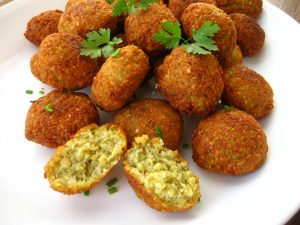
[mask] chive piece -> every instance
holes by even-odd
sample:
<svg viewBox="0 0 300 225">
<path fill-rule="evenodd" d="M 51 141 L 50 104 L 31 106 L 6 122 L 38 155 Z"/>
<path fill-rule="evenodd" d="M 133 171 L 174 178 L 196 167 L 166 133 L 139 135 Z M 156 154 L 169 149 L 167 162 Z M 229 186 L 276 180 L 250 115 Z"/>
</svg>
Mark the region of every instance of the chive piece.
<svg viewBox="0 0 300 225">
<path fill-rule="evenodd" d="M 185 149 L 189 148 L 189 144 L 185 143 L 184 143 L 182 147 Z"/>
<path fill-rule="evenodd" d="M 85 191 L 84 194 L 85 196 L 89 196 L 90 195 L 90 191 L 88 190 L 89 191 Z"/>
<path fill-rule="evenodd" d="M 43 87 L 39 92 L 40 95 L 44 95 L 45 93 L 45 91 Z"/>
<path fill-rule="evenodd" d="M 26 94 L 33 94 L 33 91 L 31 90 L 26 90 L 26 92 L 25 90 Z"/>
<path fill-rule="evenodd" d="M 163 136 L 162 131 L 160 127 L 156 127 L 155 129 L 156 135 L 162 139 L 163 139 Z"/>
<path fill-rule="evenodd" d="M 118 192 L 118 189 L 115 187 L 110 188 L 108 189 L 108 193 L 111 194 Z"/>
<path fill-rule="evenodd" d="M 109 187 L 110 187 L 114 185 L 114 184 L 118 182 L 118 179 L 116 178 L 114 178 L 112 179 L 105 184 Z"/>
<path fill-rule="evenodd" d="M 53 107 L 51 103 L 49 103 L 45 106 L 45 110 L 49 112 L 53 112 L 54 111 Z"/>
<path fill-rule="evenodd" d="M 234 109 L 234 107 L 232 106 L 225 105 L 224 108 L 224 110 L 229 111 Z"/>
</svg>

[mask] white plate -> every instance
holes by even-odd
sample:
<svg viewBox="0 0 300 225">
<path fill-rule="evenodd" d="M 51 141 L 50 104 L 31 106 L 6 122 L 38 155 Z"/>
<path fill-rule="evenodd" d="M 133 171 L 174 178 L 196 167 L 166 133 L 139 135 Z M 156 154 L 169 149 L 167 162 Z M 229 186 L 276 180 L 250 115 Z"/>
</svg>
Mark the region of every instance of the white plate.
<svg viewBox="0 0 300 225">
<path fill-rule="evenodd" d="M 65 1 L 55 0 L 48 1 L 34 0 L 16 0 L 0 9 L 0 41 L 1 45 L 0 56 L 0 93 L 1 99 L 0 122 L 1 153 L 0 160 L 0 224 L 62 224 L 66 225 L 87 224 L 147 224 L 152 225 L 181 224 L 250 224 L 262 224 L 266 225 L 282 224 L 287 221 L 300 206 L 300 181 L 299 176 L 300 168 L 299 129 L 300 121 L 298 100 L 300 76 L 299 70 L 300 32 L 299 24 L 278 9 L 266 2 L 259 22 L 266 31 L 266 41 L 264 49 L 261 54 L 253 58 L 245 60 L 245 64 L 249 66 L 265 76 L 272 86 L 275 93 L 275 110 L 271 115 L 261 121 L 268 138 L 269 148 L 269 154 L 266 164 L 256 172 L 242 177 L 231 177 L 210 173 L 199 168 L 191 161 L 191 150 L 182 150 L 184 157 L 190 161 L 191 169 L 200 176 L 202 197 L 201 201 L 196 207 L 189 211 L 176 213 L 161 213 L 150 208 L 137 198 L 127 182 L 120 165 L 101 183 L 91 190 L 91 194 L 88 198 L 82 194 L 70 196 L 63 195 L 50 189 L 47 180 L 43 179 L 43 167 L 54 151 L 25 140 L 24 135 L 24 123 L 27 111 L 30 105 L 30 101 L 39 97 L 38 91 L 43 87 L 50 89 L 35 79 L 31 74 L 29 66 L 29 61 L 36 48 L 23 37 L 27 21 L 33 16 L 45 10 L 58 8 L 63 9 Z M 184 142 L 190 142 L 192 132 L 198 121 L 197 117 L 186 120 Z M 113 195 L 109 195 L 105 186 L 105 182 L 115 176 L 120 180 L 117 184 L 119 192 Z M 145 90 L 152 93 L 152 86 L 148 85 L 139 91 L 140 95 Z M 110 117 L 101 112 L 101 118 L 102 122 L 110 121 Z M 35 95 L 24 94 L 26 89 L 34 89 Z"/>
</svg>

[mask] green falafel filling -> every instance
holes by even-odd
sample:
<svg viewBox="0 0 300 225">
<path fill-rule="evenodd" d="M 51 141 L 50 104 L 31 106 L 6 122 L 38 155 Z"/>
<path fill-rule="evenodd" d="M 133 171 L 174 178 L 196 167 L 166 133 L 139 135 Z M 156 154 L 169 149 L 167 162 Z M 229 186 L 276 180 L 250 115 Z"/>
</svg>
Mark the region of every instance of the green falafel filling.
<svg viewBox="0 0 300 225">
<path fill-rule="evenodd" d="M 123 150 L 126 146 L 126 141 L 119 131 L 113 128 L 101 127 L 95 127 L 97 128 L 88 129 L 81 132 L 63 146 L 61 147 L 62 151 L 55 155 L 53 159 L 51 160 L 53 165 L 51 165 L 52 170 L 49 174 L 49 179 L 53 180 L 53 181 L 57 187 L 63 186 L 70 187 L 74 186 L 74 184 L 78 187 L 84 186 L 89 183 L 101 178 L 119 161 Z"/>
<path fill-rule="evenodd" d="M 156 197 L 164 203 L 171 207 L 181 208 L 190 203 L 196 203 L 200 197 L 199 182 L 198 177 L 191 172 L 188 167 L 188 163 L 179 156 L 178 152 L 163 147 L 163 139 L 157 138 L 149 139 L 147 135 L 136 138 L 132 148 L 129 151 L 127 157 L 127 162 L 129 166 L 131 174 L 148 190 Z"/>
</svg>

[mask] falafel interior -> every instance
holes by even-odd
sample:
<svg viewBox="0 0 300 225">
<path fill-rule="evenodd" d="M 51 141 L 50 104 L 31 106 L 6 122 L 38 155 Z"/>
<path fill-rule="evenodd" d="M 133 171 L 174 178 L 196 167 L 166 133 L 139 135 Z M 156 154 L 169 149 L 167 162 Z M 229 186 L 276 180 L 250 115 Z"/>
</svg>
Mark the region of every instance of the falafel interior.
<svg viewBox="0 0 300 225">
<path fill-rule="evenodd" d="M 45 167 L 45 177 L 49 179 L 50 185 L 54 190 L 67 194 L 73 194 L 82 192 L 88 190 L 102 179 L 117 163 L 120 159 L 122 154 L 126 149 L 127 144 L 126 137 L 122 129 L 115 125 L 107 124 L 99 127 L 95 124 L 92 124 L 80 129 L 73 138 L 57 149 L 55 153 Z"/>
<path fill-rule="evenodd" d="M 150 139 L 146 134 L 140 137 L 136 137 L 132 147 L 125 156 L 124 165 L 125 172 L 131 185 L 138 196 L 153 208 L 164 211 L 175 211 L 184 210 L 193 207 L 197 202 L 200 196 L 199 180 L 197 176 L 190 171 L 188 165 L 187 161 L 183 160 L 177 152 L 166 148 L 163 145 L 163 140 L 159 138 L 154 138 Z M 131 178 L 132 178 L 145 189 L 140 191 L 138 187 L 133 185 L 134 182 L 130 182 Z M 152 201 L 148 199 L 152 197 Z"/>
</svg>

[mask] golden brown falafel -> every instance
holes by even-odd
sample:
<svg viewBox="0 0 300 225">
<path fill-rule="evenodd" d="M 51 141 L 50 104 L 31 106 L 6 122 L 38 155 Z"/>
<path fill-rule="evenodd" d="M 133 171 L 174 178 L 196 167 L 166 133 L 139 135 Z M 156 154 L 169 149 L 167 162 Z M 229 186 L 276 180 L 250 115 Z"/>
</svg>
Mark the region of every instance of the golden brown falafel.
<svg viewBox="0 0 300 225">
<path fill-rule="evenodd" d="M 65 6 L 65 9 L 67 9 L 74 6 L 75 5 L 81 2 L 86 2 L 90 0 L 68 0 Z"/>
<path fill-rule="evenodd" d="M 82 47 L 80 43 L 83 39 L 79 36 L 59 33 L 55 33 L 48 36 L 44 39 L 37 53 L 35 53 L 31 59 L 30 65 L 32 74 L 42 82 L 60 90 L 68 89 L 69 90 L 78 90 L 91 85 L 94 77 L 99 69 L 99 61 L 96 59 L 91 59 L 80 55 L 80 51 Z"/>
<path fill-rule="evenodd" d="M 238 45 L 237 44 L 233 51 L 231 55 L 227 57 L 222 61 L 220 61 L 220 63 L 223 69 L 229 68 L 235 66 L 235 65 L 239 65 L 243 63 L 243 56 L 241 51 Z"/>
<path fill-rule="evenodd" d="M 153 55 L 159 55 L 166 51 L 163 45 L 160 44 L 153 39 L 154 34 L 158 32 L 163 28 L 162 22 L 168 21 L 174 23 L 176 20 L 175 16 L 172 13 L 169 8 L 162 4 L 154 4 L 145 11 L 141 12 L 137 14 L 132 14 L 127 17 L 125 21 L 125 32 L 126 40 L 129 44 L 133 44 L 139 47 L 143 50 L 148 54 Z"/>
<path fill-rule="evenodd" d="M 234 22 L 237 32 L 237 43 L 239 46 L 244 56 L 253 56 L 259 53 L 263 47 L 264 45 L 265 37 L 265 33 L 264 31 L 258 23 L 251 17 L 244 14 L 236 13 L 229 15 L 233 22 Z"/>
<path fill-rule="evenodd" d="M 223 75 L 224 89 L 222 99 L 228 104 L 245 111 L 257 119 L 265 116 L 269 114 L 273 109 L 273 91 L 271 87 L 265 79 L 261 75 L 250 69 L 242 65 L 238 65 L 233 67 L 226 70 Z"/>
<path fill-rule="evenodd" d="M 88 190 L 101 181 L 112 168 L 117 164 L 121 157 L 125 152 L 127 143 L 125 134 L 121 128 L 115 125 L 106 124 L 100 127 L 94 124 L 91 124 L 79 130 L 72 139 L 71 139 L 62 146 L 58 147 L 54 154 L 45 167 L 45 172 L 44 176 L 49 180 L 51 188 L 59 192 L 66 194 L 74 194 L 86 191 Z"/>
<path fill-rule="evenodd" d="M 76 35 L 80 35 L 81 37 L 85 38 L 87 33 L 93 31 L 98 30 L 101 28 L 109 28 L 113 34 L 116 30 L 117 22 L 117 18 L 112 16 L 113 8 L 111 5 L 104 0 L 90 0 L 88 1 L 81 1 L 66 9 L 62 15 L 59 22 L 58 27 L 59 32 L 63 33 L 67 33 Z"/>
<path fill-rule="evenodd" d="M 103 65 L 93 81 L 92 88 L 91 92 L 93 101 L 104 111 L 114 111 L 119 109 L 123 107 L 129 99 L 135 92 L 142 82 L 149 69 L 149 62 L 148 58 L 144 52 L 139 48 L 133 45 L 129 45 L 121 49 L 120 52 L 116 57 L 109 57 Z"/>
<path fill-rule="evenodd" d="M 260 14 L 261 14 L 262 10 L 263 0 L 216 0 L 217 6 L 219 8 L 226 12 L 227 14 L 236 13 L 242 13 L 247 15 L 255 19 L 257 19 Z"/>
<path fill-rule="evenodd" d="M 168 8 L 170 8 L 170 9 L 175 16 L 178 20 L 181 20 L 181 17 L 184 11 L 190 4 L 198 2 L 206 3 L 216 5 L 216 1 L 214 0 L 169 0 L 168 4 Z"/>
<path fill-rule="evenodd" d="M 30 42 L 37 46 L 39 46 L 43 39 L 44 40 L 48 35 L 59 32 L 58 31 L 58 23 L 63 12 L 59 10 L 50 10 L 42 13 L 30 19 L 30 20 L 27 24 L 27 29 L 24 35 Z"/>
<path fill-rule="evenodd" d="M 72 93 L 70 94 L 55 90 L 40 98 L 37 101 L 33 102 L 27 114 L 25 125 L 25 137 L 29 140 L 51 148 L 54 148 L 62 145 L 81 128 L 92 123 L 99 123 L 99 115 L 95 106 L 86 94 L 80 93 Z"/>
<path fill-rule="evenodd" d="M 227 57 L 231 55 L 236 45 L 236 38 L 237 40 L 236 30 L 234 24 L 230 18 L 226 13 L 219 9 L 215 6 L 211 4 L 197 3 L 191 4 L 185 9 L 181 19 L 182 19 L 182 23 L 185 34 L 189 37 L 192 37 L 193 29 L 197 29 L 201 27 L 206 21 L 211 21 L 219 26 L 220 30 L 215 34 L 214 39 L 218 47 L 218 51 L 213 52 L 219 60 L 223 60 Z"/>
<path fill-rule="evenodd" d="M 153 137 L 157 137 L 157 128 L 161 133 L 166 147 L 174 150 L 178 148 L 181 140 L 183 129 L 183 121 L 181 115 L 176 111 L 169 106 L 164 100 L 158 99 L 142 99 L 131 103 L 130 105 L 124 108 L 117 113 L 114 119 L 114 123 L 122 127 L 126 133 L 129 145 L 130 145 L 136 136 L 141 136 L 145 134 L 151 138 Z"/>
<path fill-rule="evenodd" d="M 238 176 L 255 171 L 265 162 L 268 149 L 267 141 L 264 132 L 258 122 L 250 115 L 245 112 L 234 109 L 229 111 L 221 110 L 201 121 L 194 132 L 192 141 L 193 159 L 200 167 L 211 171 L 228 175 Z"/>
<path fill-rule="evenodd" d="M 193 114 L 197 114 L 202 117 L 206 117 L 210 113 L 214 111 L 220 100 L 223 89 L 222 72 L 221 68 L 215 56 L 211 54 L 207 55 L 195 55 L 187 53 L 182 47 L 178 47 L 172 50 L 170 55 L 166 57 L 162 65 L 157 70 L 157 81 L 160 89 L 164 96 L 174 108 L 184 112 L 189 115 Z"/>
<path fill-rule="evenodd" d="M 187 161 L 181 158 L 178 151 L 174 151 L 164 147 L 162 139 L 158 138 L 153 138 L 151 139 L 146 135 L 140 137 L 136 137 L 133 143 L 133 147 L 126 152 L 124 162 L 123 160 L 124 170 L 129 183 L 138 197 L 151 207 L 160 211 L 180 211 L 189 209 L 196 205 L 200 197 L 199 178 L 193 173 L 189 169 Z"/>
</svg>

